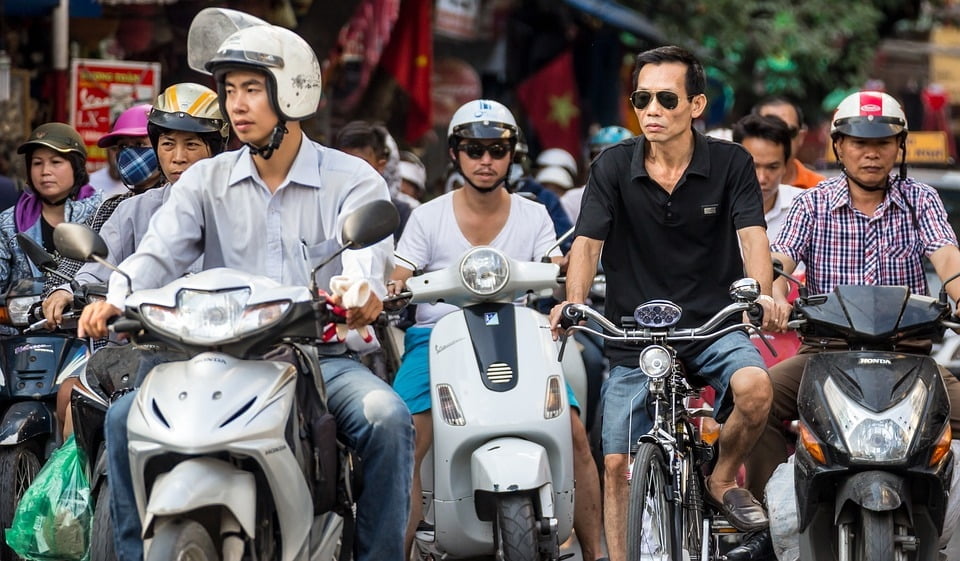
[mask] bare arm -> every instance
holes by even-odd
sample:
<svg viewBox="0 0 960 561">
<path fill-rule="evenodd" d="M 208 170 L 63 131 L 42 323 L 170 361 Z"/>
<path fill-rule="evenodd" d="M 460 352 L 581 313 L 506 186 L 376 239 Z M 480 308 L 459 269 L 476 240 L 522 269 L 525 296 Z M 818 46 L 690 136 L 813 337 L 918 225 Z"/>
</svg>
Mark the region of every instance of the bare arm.
<svg viewBox="0 0 960 561">
<path fill-rule="evenodd" d="M 766 330 L 775 331 L 781 330 L 781 317 L 788 313 L 788 310 L 784 310 L 772 299 L 772 260 L 765 228 L 758 226 L 753 226 L 737 230 L 743 253 L 745 274 L 759 282 L 762 295 L 770 296 L 770 298 L 761 298 L 759 302 L 763 308 L 764 315 L 762 327 Z"/>
<path fill-rule="evenodd" d="M 929 258 L 935 269 L 941 281 L 945 281 L 955 274 L 960 273 L 960 250 L 957 246 L 951 245 L 947 245 L 934 252 Z M 955 302 L 960 302 L 960 278 L 946 285 L 946 289 L 951 299 Z"/>
<path fill-rule="evenodd" d="M 566 280 L 566 300 L 554 307 L 550 314 L 550 325 L 555 339 L 559 336 L 559 320 L 563 306 L 569 303 L 583 303 L 588 295 L 590 287 L 596 274 L 597 265 L 604 241 L 578 236 L 574 241 L 568 256 L 568 262 Z"/>
</svg>

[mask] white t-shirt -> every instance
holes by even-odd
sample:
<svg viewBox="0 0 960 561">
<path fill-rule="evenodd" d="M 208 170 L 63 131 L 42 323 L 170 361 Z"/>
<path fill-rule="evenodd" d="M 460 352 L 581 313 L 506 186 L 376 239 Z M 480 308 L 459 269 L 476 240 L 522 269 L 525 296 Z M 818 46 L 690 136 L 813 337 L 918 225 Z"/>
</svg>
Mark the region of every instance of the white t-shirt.
<svg viewBox="0 0 960 561">
<path fill-rule="evenodd" d="M 777 197 L 771 210 L 765 213 L 765 220 L 767 224 L 767 234 L 768 238 L 771 243 L 776 240 L 780 231 L 785 223 L 788 213 L 794 199 L 806 189 L 794 187 L 789 185 L 781 184 L 779 188 Z"/>
<path fill-rule="evenodd" d="M 563 208 L 570 219 L 572 224 L 576 225 L 579 217 L 581 204 L 585 188 L 585 186 L 580 186 L 566 191 L 560 199 Z"/>
<path fill-rule="evenodd" d="M 460 230 L 454 213 L 453 202 L 455 191 L 436 198 L 414 209 L 398 243 L 396 254 L 428 272 L 443 269 L 457 263 L 464 253 L 473 247 Z M 490 245 L 519 261 L 538 261 L 556 241 L 554 226 L 546 209 L 541 203 L 531 201 L 517 194 L 512 194 L 510 213 L 502 229 Z M 457 309 L 453 304 L 418 304 L 416 327 L 432 327 L 439 319 Z M 555 249 L 549 253 L 551 257 L 561 255 L 560 249 Z M 399 258 L 396 266 L 407 266 Z"/>
</svg>

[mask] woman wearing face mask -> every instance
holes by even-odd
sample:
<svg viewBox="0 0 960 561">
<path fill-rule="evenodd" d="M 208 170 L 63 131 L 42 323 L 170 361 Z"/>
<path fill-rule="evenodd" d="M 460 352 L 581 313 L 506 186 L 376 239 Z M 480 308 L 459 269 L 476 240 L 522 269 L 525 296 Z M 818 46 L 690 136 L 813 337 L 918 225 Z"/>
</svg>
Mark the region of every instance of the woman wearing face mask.
<svg viewBox="0 0 960 561">
<path fill-rule="evenodd" d="M 63 222 L 81 222 L 99 206 L 100 197 L 89 184 L 86 169 L 86 149 L 78 132 L 68 125 L 61 123 L 47 123 L 34 129 L 28 140 L 18 147 L 17 152 L 24 155 L 27 173 L 27 189 L 15 206 L 0 213 L 0 290 L 5 291 L 16 279 L 41 277 L 42 273 L 26 258 L 15 239 L 17 233 L 23 232 L 56 256 L 53 240 L 53 228 Z"/>
<path fill-rule="evenodd" d="M 147 116 L 154 106 L 148 104 L 138 104 L 126 110 L 117 118 L 111 131 L 98 140 L 98 146 L 106 149 L 115 155 L 119 175 L 121 180 L 132 193 L 124 193 L 120 196 L 125 197 L 144 192 L 148 189 L 159 186 L 162 181 L 156 154 L 148 136 L 147 127 Z"/>
<path fill-rule="evenodd" d="M 162 187 L 148 190 L 142 194 L 120 202 L 98 230 L 108 246 L 107 261 L 117 264 L 134 252 L 154 212 L 168 198 L 170 189 L 187 169 L 199 160 L 217 155 L 225 149 L 229 134 L 229 125 L 222 115 L 216 91 L 194 83 L 181 83 L 169 87 L 159 97 L 149 112 L 144 128 L 153 148 L 163 181 Z M 43 302 L 44 317 L 48 320 L 47 328 L 54 329 L 60 324 L 65 308 L 73 302 L 73 288 L 92 283 L 106 282 L 110 271 L 97 263 L 76 263 L 76 267 L 68 271 L 64 270 L 69 260 L 65 260 L 57 270 L 74 278 L 74 287 L 68 284 L 58 286 Z M 72 433 L 72 418 L 69 411 L 70 390 L 76 383 L 76 377 L 62 381 L 58 397 L 57 411 L 64 437 Z"/>
</svg>

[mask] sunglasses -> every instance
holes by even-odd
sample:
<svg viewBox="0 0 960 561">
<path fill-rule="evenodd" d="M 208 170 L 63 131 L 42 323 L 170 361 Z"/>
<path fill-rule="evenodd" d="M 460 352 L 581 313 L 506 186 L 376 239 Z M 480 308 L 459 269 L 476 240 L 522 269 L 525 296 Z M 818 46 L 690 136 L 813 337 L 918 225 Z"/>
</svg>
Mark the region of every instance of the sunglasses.
<svg viewBox="0 0 960 561">
<path fill-rule="evenodd" d="M 636 109 L 641 110 L 645 109 L 655 96 L 660 106 L 667 110 L 673 110 L 679 105 L 679 97 L 676 93 L 668 91 L 658 91 L 654 92 L 645 90 L 639 90 L 632 93 L 629 98 L 632 104 Z M 687 95 L 687 101 L 692 100 L 696 95 Z"/>
<path fill-rule="evenodd" d="M 486 145 L 479 143 L 465 143 L 457 146 L 457 150 L 466 153 L 469 158 L 476 160 L 481 159 L 485 152 L 490 154 L 491 158 L 498 160 L 502 159 L 511 153 L 511 145 L 502 143 L 497 143 Z"/>
</svg>

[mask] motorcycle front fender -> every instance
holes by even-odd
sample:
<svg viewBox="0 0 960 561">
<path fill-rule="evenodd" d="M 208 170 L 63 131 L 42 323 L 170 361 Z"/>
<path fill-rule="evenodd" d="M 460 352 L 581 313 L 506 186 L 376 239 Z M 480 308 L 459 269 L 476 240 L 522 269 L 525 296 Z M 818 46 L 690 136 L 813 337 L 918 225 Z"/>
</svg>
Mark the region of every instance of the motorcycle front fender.
<svg viewBox="0 0 960 561">
<path fill-rule="evenodd" d="M 170 471 L 158 476 L 148 498 L 142 534 L 145 539 L 152 536 L 154 522 L 158 519 L 193 511 L 209 506 L 221 506 L 231 512 L 248 536 L 255 536 L 256 496 L 256 484 L 253 474 L 238 469 L 224 461 L 212 458 L 201 457 L 189 459 L 178 464 Z"/>
<path fill-rule="evenodd" d="M 909 501 L 905 499 L 908 492 L 905 481 L 902 477 L 883 471 L 867 471 L 854 474 L 843 481 L 839 488 L 836 496 L 834 517 L 836 522 L 839 518 L 844 507 L 849 501 L 859 505 L 865 509 L 879 512 L 896 510 Z"/>
<path fill-rule="evenodd" d="M 37 436 L 54 434 L 55 429 L 52 412 L 49 405 L 40 401 L 23 401 L 12 403 L 3 414 L 0 424 L 0 446 L 6 446 L 15 445 Z"/>
<path fill-rule="evenodd" d="M 537 489 L 544 485 L 552 482 L 549 459 L 546 449 L 539 444 L 523 439 L 509 437 L 490 440 L 474 451 L 471 457 L 471 475 L 474 491 L 483 491 L 497 493 L 513 492 Z"/>
</svg>

